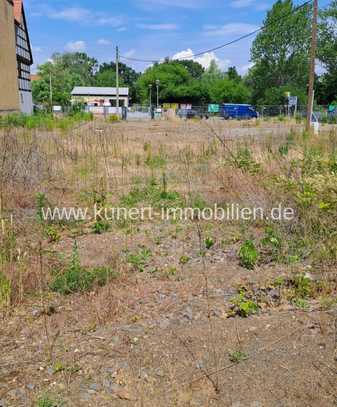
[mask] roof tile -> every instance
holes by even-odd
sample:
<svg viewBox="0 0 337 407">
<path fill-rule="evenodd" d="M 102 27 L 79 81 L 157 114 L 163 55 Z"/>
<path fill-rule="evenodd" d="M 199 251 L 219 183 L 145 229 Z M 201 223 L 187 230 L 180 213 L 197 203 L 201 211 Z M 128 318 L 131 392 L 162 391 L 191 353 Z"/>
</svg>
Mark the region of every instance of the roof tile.
<svg viewBox="0 0 337 407">
<path fill-rule="evenodd" d="M 19 23 L 21 23 L 22 15 L 22 6 L 23 8 L 22 0 L 14 0 L 14 16 L 15 20 Z"/>
</svg>

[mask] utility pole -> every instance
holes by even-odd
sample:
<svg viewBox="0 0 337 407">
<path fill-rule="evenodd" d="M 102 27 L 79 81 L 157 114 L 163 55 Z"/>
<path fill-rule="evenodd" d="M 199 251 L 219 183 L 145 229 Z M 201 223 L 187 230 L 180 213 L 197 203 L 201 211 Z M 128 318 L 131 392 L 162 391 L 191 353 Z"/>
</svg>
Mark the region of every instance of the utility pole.
<svg viewBox="0 0 337 407">
<path fill-rule="evenodd" d="M 52 75 L 50 70 L 49 75 L 49 90 L 50 104 L 51 112 L 53 112 L 53 97 L 52 80 Z"/>
<path fill-rule="evenodd" d="M 311 125 L 313 109 L 314 97 L 314 92 L 315 70 L 315 63 L 317 47 L 317 32 L 318 10 L 318 0 L 313 0 L 313 9 L 312 32 L 311 42 L 310 59 L 309 78 L 308 95 L 307 116 L 306 127 L 306 131 L 311 131 Z"/>
<path fill-rule="evenodd" d="M 116 102 L 117 114 L 119 114 L 119 49 L 117 45 L 116 47 Z"/>
<path fill-rule="evenodd" d="M 149 84 L 149 100 L 150 110 L 152 107 L 152 84 Z"/>
<path fill-rule="evenodd" d="M 159 89 L 160 81 L 158 78 L 156 81 L 157 97 L 157 110 L 159 107 Z"/>
</svg>

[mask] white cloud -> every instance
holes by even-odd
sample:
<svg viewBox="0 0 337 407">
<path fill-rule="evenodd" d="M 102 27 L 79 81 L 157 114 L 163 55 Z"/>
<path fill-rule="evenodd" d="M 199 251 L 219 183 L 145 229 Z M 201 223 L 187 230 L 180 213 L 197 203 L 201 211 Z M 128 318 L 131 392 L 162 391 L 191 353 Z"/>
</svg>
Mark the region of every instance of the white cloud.
<svg viewBox="0 0 337 407">
<path fill-rule="evenodd" d="M 266 3 L 259 3 L 256 5 L 256 9 L 259 11 L 265 11 L 270 9 L 271 8 L 270 4 Z"/>
<path fill-rule="evenodd" d="M 124 53 L 124 56 L 128 58 L 129 58 L 135 55 L 136 50 L 135 49 L 131 49 L 127 51 Z"/>
<path fill-rule="evenodd" d="M 210 36 L 215 36 L 236 35 L 241 35 L 248 34 L 251 32 L 256 31 L 259 27 L 255 25 L 246 23 L 229 23 L 222 26 L 207 25 L 203 27 L 203 31 L 205 35 Z"/>
<path fill-rule="evenodd" d="M 86 9 L 82 8 L 72 7 L 71 8 L 67 8 L 59 11 L 50 11 L 48 14 L 50 18 L 63 20 L 70 21 L 83 21 L 90 17 L 90 11 Z"/>
<path fill-rule="evenodd" d="M 46 6 L 42 6 L 38 11 L 37 15 L 45 15 L 49 18 L 53 19 L 66 21 L 71 22 L 76 22 L 98 26 L 109 26 L 114 28 L 118 28 L 122 27 L 125 23 L 125 18 L 122 16 L 109 15 L 109 14 L 97 12 L 86 8 L 76 7 L 72 7 L 66 8 L 59 10 Z"/>
<path fill-rule="evenodd" d="M 240 75 L 244 75 L 248 73 L 248 72 L 254 65 L 254 63 L 251 63 L 244 65 L 238 68 L 238 72 Z"/>
<path fill-rule="evenodd" d="M 111 45 L 111 41 L 107 39 L 103 38 L 97 40 L 97 44 L 103 46 L 107 46 Z"/>
<path fill-rule="evenodd" d="M 200 63 L 205 69 L 209 68 L 210 64 L 213 59 L 221 69 L 224 70 L 230 66 L 231 61 L 227 59 L 222 59 L 224 60 L 219 59 L 214 52 L 206 53 L 202 55 L 197 57 L 193 57 L 193 53 L 192 49 L 189 48 L 187 49 L 179 52 L 175 54 L 172 58 L 173 59 L 191 59 L 196 62 Z"/>
<path fill-rule="evenodd" d="M 70 52 L 81 52 L 86 50 L 86 45 L 85 41 L 73 41 L 75 42 L 70 42 L 66 44 L 65 49 Z"/>
<path fill-rule="evenodd" d="M 113 27 L 114 28 L 118 28 L 123 25 L 124 21 L 125 20 L 121 17 L 115 16 L 105 16 L 98 14 L 95 16 L 93 16 L 92 21 L 94 23 L 96 23 L 96 25 L 107 26 Z"/>
<path fill-rule="evenodd" d="M 250 6 L 255 3 L 255 0 L 233 0 L 231 3 L 231 7 L 239 9 L 240 8 L 245 8 Z"/>
<path fill-rule="evenodd" d="M 178 28 L 176 24 L 172 24 L 169 23 L 165 24 L 138 24 L 137 27 L 141 29 L 150 30 L 166 31 L 175 30 Z"/>
<path fill-rule="evenodd" d="M 271 6 L 267 3 L 262 1 L 252 0 L 232 0 L 231 4 L 230 4 L 232 8 L 238 9 L 252 7 L 257 10 L 260 11 L 264 11 L 266 10 Z"/>
<path fill-rule="evenodd" d="M 205 0 L 135 0 L 137 4 L 147 8 L 160 7 L 173 7 L 178 8 L 193 9 L 202 7 L 205 3 Z"/>
</svg>

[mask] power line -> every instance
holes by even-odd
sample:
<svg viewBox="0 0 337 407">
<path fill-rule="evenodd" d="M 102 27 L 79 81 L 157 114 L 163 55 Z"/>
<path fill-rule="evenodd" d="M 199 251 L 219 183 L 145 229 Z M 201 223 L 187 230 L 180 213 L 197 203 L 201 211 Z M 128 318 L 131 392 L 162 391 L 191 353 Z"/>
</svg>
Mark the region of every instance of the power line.
<svg viewBox="0 0 337 407">
<path fill-rule="evenodd" d="M 235 39 L 210 49 L 191 55 L 187 57 L 182 57 L 176 58 L 173 60 L 185 60 L 193 58 L 209 53 L 213 52 L 231 45 L 250 37 L 267 28 L 274 24 L 274 22 L 270 23 L 262 26 L 255 30 L 251 32 L 241 36 Z M 154 63 L 158 63 L 165 58 L 151 59 L 143 59 L 120 56 L 122 59 L 138 62 Z M 287 18 L 306 6 L 310 4 L 314 0 L 309 0 L 302 4 L 297 7 L 289 13 L 288 13 L 281 18 L 280 17 L 279 21 Z"/>
<path fill-rule="evenodd" d="M 153 60 L 147 59 L 141 59 L 137 58 L 127 57 L 120 55 L 120 58 L 122 58 L 126 60 L 140 62 L 152 63 L 156 63 L 160 61 L 161 60 L 151 59 Z"/>
</svg>

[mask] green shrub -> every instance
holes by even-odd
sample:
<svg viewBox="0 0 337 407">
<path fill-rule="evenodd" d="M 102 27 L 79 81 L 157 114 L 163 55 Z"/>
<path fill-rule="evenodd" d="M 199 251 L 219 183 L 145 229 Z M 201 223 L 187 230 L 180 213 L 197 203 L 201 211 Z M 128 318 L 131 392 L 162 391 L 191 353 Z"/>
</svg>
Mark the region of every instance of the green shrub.
<svg viewBox="0 0 337 407">
<path fill-rule="evenodd" d="M 145 163 L 148 167 L 152 169 L 159 168 L 163 168 L 167 164 L 165 158 L 162 157 L 157 155 L 153 156 L 150 154 L 149 154 L 145 162 Z"/>
<path fill-rule="evenodd" d="M 256 302 L 248 298 L 246 298 L 245 293 L 241 291 L 237 296 L 232 299 L 233 310 L 234 314 L 236 314 L 240 316 L 245 318 L 249 316 L 258 312 L 259 308 Z"/>
<path fill-rule="evenodd" d="M 102 234 L 106 232 L 110 229 L 110 224 L 106 221 L 102 220 L 98 220 L 94 223 L 93 228 L 93 232 L 96 234 Z"/>
<path fill-rule="evenodd" d="M 114 115 L 109 115 L 107 119 L 108 122 L 111 123 L 116 122 L 120 120 L 119 116 L 116 114 L 112 114 Z"/>
<path fill-rule="evenodd" d="M 35 407 L 62 407 L 63 405 L 63 403 L 55 399 L 48 395 L 43 395 L 39 397 L 35 404 Z"/>
<path fill-rule="evenodd" d="M 142 187 L 136 186 L 127 194 L 122 197 L 120 202 L 122 206 L 132 207 L 140 203 L 149 204 L 157 208 L 170 206 L 171 207 L 179 207 L 183 206 L 183 199 L 179 193 L 175 191 L 166 191 L 166 184 L 163 188 L 162 185 L 157 185 L 156 180 L 152 179 L 149 183 Z"/>
<path fill-rule="evenodd" d="M 185 265 L 190 261 L 190 257 L 189 257 L 185 255 L 184 255 L 180 257 L 179 262 L 181 265 Z"/>
<path fill-rule="evenodd" d="M 264 257 L 269 257 L 269 260 L 276 261 L 280 259 L 281 257 L 282 242 L 281 238 L 271 226 L 268 226 L 265 231 L 265 234 L 261 241 L 262 246 L 266 253 L 264 253 Z"/>
<path fill-rule="evenodd" d="M 239 251 L 239 254 L 240 264 L 244 267 L 248 269 L 254 269 L 255 266 L 259 257 L 259 254 L 254 242 L 252 240 L 248 240 L 244 242 Z"/>
<path fill-rule="evenodd" d="M 232 164 L 233 165 L 238 168 L 242 169 L 242 170 L 251 174 L 257 174 L 259 171 L 260 173 L 261 165 L 254 160 L 251 151 L 246 147 L 242 148 L 239 148 L 236 154 L 232 155 L 230 160 Z"/>
<path fill-rule="evenodd" d="M 30 129 L 34 129 L 38 128 L 42 129 L 51 130 L 58 128 L 64 130 L 66 130 L 74 126 L 77 122 L 90 121 L 94 119 L 92 113 L 82 112 L 73 112 L 67 116 L 55 117 L 49 113 L 36 113 L 32 115 L 28 115 L 15 113 L 5 116 L 0 116 L 0 127 L 20 127 Z"/>
<path fill-rule="evenodd" d="M 144 272 L 146 266 L 149 259 L 151 258 L 152 254 L 151 250 L 146 248 L 142 248 L 136 253 L 132 253 L 128 254 L 127 258 L 127 262 L 133 266 L 136 270 L 140 272 Z"/>
<path fill-rule="evenodd" d="M 286 142 L 286 144 L 281 145 L 278 150 L 280 155 L 283 156 L 287 156 L 289 152 L 289 146 Z"/>
<path fill-rule="evenodd" d="M 49 242 L 52 243 L 56 243 L 60 241 L 61 237 L 58 231 L 55 227 L 51 226 L 46 226 L 44 232 L 47 237 Z"/>
<path fill-rule="evenodd" d="M 2 243 L 0 246 L 0 261 L 3 262 L 9 262 L 15 260 L 15 255 L 14 255 L 16 247 L 17 247 L 17 241 L 16 234 L 12 225 L 7 225 L 7 223 L 5 223 L 4 233 L 2 236 Z"/>
<path fill-rule="evenodd" d="M 9 305 L 10 304 L 11 292 L 11 283 L 4 274 L 0 271 L 0 309 Z"/>
<path fill-rule="evenodd" d="M 205 246 L 207 250 L 211 249 L 214 245 L 215 244 L 214 239 L 210 237 L 206 237 L 205 242 Z"/>
<path fill-rule="evenodd" d="M 93 288 L 94 285 L 103 286 L 112 278 L 116 278 L 117 275 L 110 268 L 104 267 L 99 267 L 88 269 L 81 266 L 76 241 L 75 242 L 70 263 L 65 271 L 57 274 L 50 285 L 51 290 L 59 293 L 65 295 L 71 294 L 80 291 L 87 291 Z"/>
<path fill-rule="evenodd" d="M 248 357 L 246 353 L 241 351 L 234 351 L 229 354 L 229 358 L 232 363 L 236 363 L 237 364 L 243 361 L 248 359 Z"/>
<path fill-rule="evenodd" d="M 298 308 L 304 310 L 308 310 L 309 308 L 309 304 L 307 300 L 302 298 L 298 298 L 293 301 L 293 304 Z"/>
<path fill-rule="evenodd" d="M 312 291 L 312 283 L 310 279 L 303 274 L 299 274 L 297 275 L 296 275 L 293 282 L 295 290 L 295 293 L 296 297 L 304 299 L 310 296 L 310 295 Z"/>
</svg>

